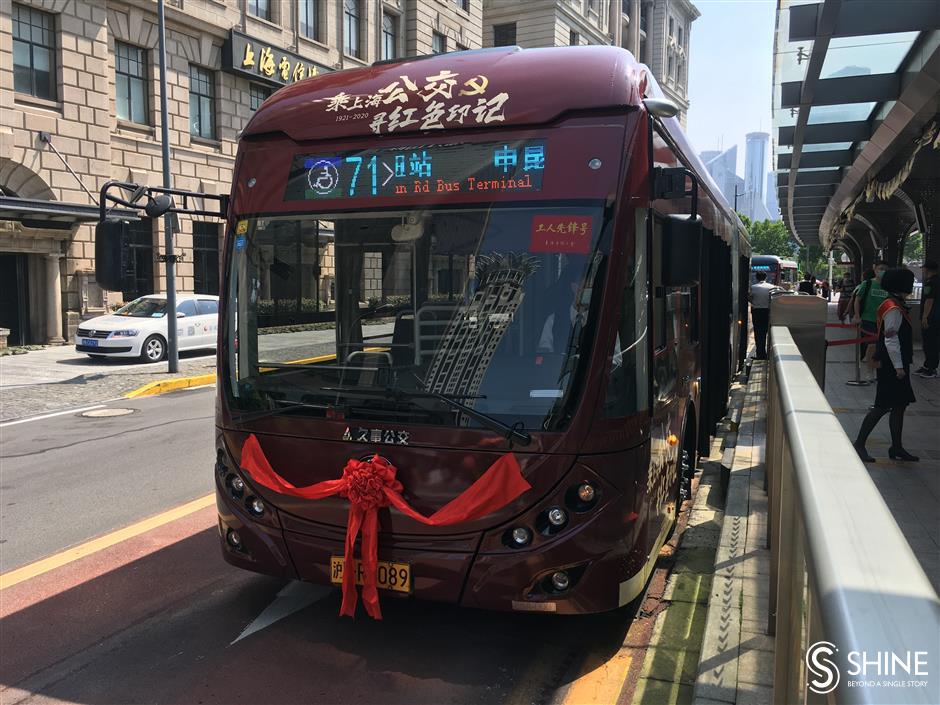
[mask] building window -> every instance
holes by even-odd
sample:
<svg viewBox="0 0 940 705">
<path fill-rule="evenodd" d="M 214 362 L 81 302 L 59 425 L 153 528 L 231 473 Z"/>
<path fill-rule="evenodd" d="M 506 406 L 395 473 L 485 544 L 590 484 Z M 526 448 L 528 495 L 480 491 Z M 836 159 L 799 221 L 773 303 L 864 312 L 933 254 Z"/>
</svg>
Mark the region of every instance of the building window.
<svg viewBox="0 0 940 705">
<path fill-rule="evenodd" d="M 219 295 L 219 230 L 216 223 L 193 221 L 193 258 L 194 280 L 194 293 Z"/>
<path fill-rule="evenodd" d="M 320 37 L 319 26 L 319 0 L 298 0 L 300 34 L 306 38 L 319 41 Z"/>
<path fill-rule="evenodd" d="M 359 40 L 360 26 L 359 20 L 360 16 L 359 0 L 344 0 L 344 27 L 345 31 L 344 50 L 346 54 L 358 57 L 360 56 L 360 44 Z"/>
<path fill-rule="evenodd" d="M 578 32 L 573 29 L 569 31 L 569 45 L 576 46 L 580 45 L 580 36 Z"/>
<path fill-rule="evenodd" d="M 432 32 L 432 52 L 435 54 L 442 54 L 447 52 L 446 37 L 438 32 Z"/>
<path fill-rule="evenodd" d="M 129 261 L 129 281 L 131 288 L 122 292 L 123 301 L 128 302 L 141 296 L 153 293 L 153 265 L 154 261 L 153 244 L 153 219 L 143 218 L 138 220 L 130 222 L 128 227 Z"/>
<path fill-rule="evenodd" d="M 454 3 L 461 9 L 469 13 L 470 9 L 470 0 L 454 0 Z"/>
<path fill-rule="evenodd" d="M 397 58 L 397 31 L 398 17 L 387 13 L 383 13 L 382 22 L 382 59 L 387 60 Z"/>
<path fill-rule="evenodd" d="M 457 43 L 455 51 L 466 51 L 470 48 L 461 44 Z"/>
<path fill-rule="evenodd" d="M 675 68 L 675 57 L 671 52 L 668 57 L 667 70 L 667 79 L 674 80 Z"/>
<path fill-rule="evenodd" d="M 669 37 L 673 37 L 675 33 L 674 30 L 674 19 L 671 17 L 669 17 L 668 22 L 668 35 Z"/>
<path fill-rule="evenodd" d="M 253 112 L 257 110 L 261 105 L 272 93 L 272 89 L 269 87 L 253 83 L 251 83 L 249 88 L 250 92 L 249 96 L 250 104 L 250 110 Z"/>
<path fill-rule="evenodd" d="M 494 33 L 494 46 L 511 46 L 516 44 L 516 23 L 511 23 L 494 25 L 493 29 Z"/>
<path fill-rule="evenodd" d="M 19 92 L 50 100 L 56 100 L 55 72 L 53 68 L 55 43 L 53 15 L 13 3 L 13 43 L 14 89 Z"/>
<path fill-rule="evenodd" d="M 271 9 L 271 0 L 248 0 L 248 13 L 259 18 L 270 21 L 272 20 Z"/>
<path fill-rule="evenodd" d="M 147 103 L 145 87 L 146 73 L 146 61 L 143 49 L 120 42 L 115 42 L 115 79 L 117 115 L 119 119 L 130 121 L 141 124 L 147 124 Z"/>
<path fill-rule="evenodd" d="M 215 139 L 215 128 L 214 77 L 212 71 L 190 64 L 190 132 L 192 136 L 208 139 Z"/>
</svg>

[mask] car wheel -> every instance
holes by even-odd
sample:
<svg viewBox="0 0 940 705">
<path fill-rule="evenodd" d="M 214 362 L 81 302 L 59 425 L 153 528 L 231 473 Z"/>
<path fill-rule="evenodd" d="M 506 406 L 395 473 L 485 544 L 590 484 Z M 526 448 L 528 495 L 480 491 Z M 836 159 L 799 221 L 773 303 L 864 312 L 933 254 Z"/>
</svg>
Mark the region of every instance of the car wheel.
<svg viewBox="0 0 940 705">
<path fill-rule="evenodd" d="M 166 356 L 166 344 L 163 338 L 158 335 L 150 335 L 144 342 L 141 348 L 141 359 L 145 362 L 158 362 L 163 360 Z"/>
</svg>

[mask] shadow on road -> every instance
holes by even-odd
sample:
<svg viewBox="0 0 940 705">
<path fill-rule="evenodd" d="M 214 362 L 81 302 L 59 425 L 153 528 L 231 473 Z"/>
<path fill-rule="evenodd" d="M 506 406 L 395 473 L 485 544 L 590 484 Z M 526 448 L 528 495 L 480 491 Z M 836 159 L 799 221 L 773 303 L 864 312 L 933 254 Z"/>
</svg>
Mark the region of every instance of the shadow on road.
<svg viewBox="0 0 940 705">
<path fill-rule="evenodd" d="M 405 703 L 536 702 L 573 677 L 587 649 L 613 655 L 619 647 L 634 615 L 630 610 L 585 617 L 486 612 L 383 596 L 384 621 L 339 618 L 339 591 L 329 592 L 311 605 L 232 645 L 243 629 L 274 601 L 285 582 L 233 569 L 220 558 L 215 526 L 8 615 L 0 621 L 0 650 L 3 654 L 3 702 L 52 698 L 75 703 L 113 704 L 150 703 Z"/>
<path fill-rule="evenodd" d="M 147 369 L 167 365 L 166 361 L 154 363 L 146 363 L 129 358 L 108 357 L 92 358 L 83 353 L 76 353 L 75 357 L 57 360 L 56 364 L 84 367 L 102 367 L 133 366 L 140 369 Z M 181 360 L 215 357 L 216 350 L 196 350 L 192 351 L 181 351 L 178 356 Z"/>
</svg>

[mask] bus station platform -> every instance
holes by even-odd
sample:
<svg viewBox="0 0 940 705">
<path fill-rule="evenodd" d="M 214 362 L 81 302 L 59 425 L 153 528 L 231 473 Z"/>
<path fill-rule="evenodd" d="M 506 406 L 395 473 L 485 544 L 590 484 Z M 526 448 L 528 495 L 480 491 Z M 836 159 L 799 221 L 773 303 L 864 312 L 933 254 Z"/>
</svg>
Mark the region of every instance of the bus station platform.
<svg viewBox="0 0 940 705">
<path fill-rule="evenodd" d="M 811 515 L 793 532 L 793 519 L 773 513 L 771 497 L 775 488 L 785 505 L 788 491 L 798 495 L 798 489 L 768 478 L 768 427 L 786 423 L 785 416 L 796 414 L 796 408 L 773 420 L 774 399 L 784 380 L 770 381 L 775 359 L 796 358 L 794 346 L 776 345 L 769 361 L 752 360 L 732 392 L 730 409 L 711 457 L 702 459 L 703 477 L 677 553 L 697 549 L 703 540 L 715 547 L 713 574 L 706 577 L 710 588 L 694 685 L 681 692 L 678 676 L 669 701 L 702 705 L 805 702 L 808 676 L 803 659 L 807 645 L 827 637 L 834 620 L 825 607 L 830 596 L 814 597 L 813 586 L 826 580 L 814 574 L 812 553 L 786 544 L 788 521 L 794 542 L 813 544 Z M 808 411 L 799 390 L 782 394 L 803 413 L 829 414 L 833 442 L 819 444 L 801 460 L 821 476 L 828 467 L 867 472 L 870 484 L 861 475 L 844 493 L 873 491 L 855 508 L 862 523 L 869 514 L 875 524 L 882 508 L 885 521 L 894 524 L 897 540 L 911 549 L 895 551 L 911 559 L 897 570 L 909 576 L 909 597 L 918 604 L 898 619 L 906 621 L 919 612 L 927 620 L 926 633 L 936 624 L 940 576 L 940 435 L 936 432 L 940 410 L 940 384 L 935 379 L 911 378 L 918 402 L 907 409 L 904 430 L 905 449 L 921 458 L 917 463 L 892 461 L 886 456 L 890 442 L 886 417 L 869 439 L 868 450 L 877 462 L 862 465 L 850 445 L 874 397 L 874 385 L 855 386 L 855 345 L 841 345 L 826 349 L 824 404 L 831 408 Z M 940 693 L 900 689 L 890 693 L 886 702 L 940 702 Z M 779 439 L 769 454 L 791 464 L 801 450 L 792 442 L 781 450 Z M 780 576 L 788 561 L 799 565 L 793 591 Z M 826 327 L 827 340 L 851 339 L 853 330 Z M 777 526 L 781 536 L 776 560 L 769 535 Z M 722 483 L 707 482 L 716 463 L 722 476 Z M 853 627 L 860 633 L 872 626 L 858 620 Z M 936 659 L 936 630 L 928 638 Z M 829 305 L 829 322 L 836 322 L 835 305 Z M 867 596 L 888 603 L 897 596 Z M 922 350 L 915 348 L 915 368 L 922 359 Z M 785 600 L 796 606 L 783 621 L 788 608 Z M 791 654 L 780 658 L 778 646 Z M 822 500 L 839 502 L 839 496 L 830 496 Z M 837 439 L 839 425 L 847 436 Z M 937 689 L 936 679 L 926 686 Z"/>
</svg>

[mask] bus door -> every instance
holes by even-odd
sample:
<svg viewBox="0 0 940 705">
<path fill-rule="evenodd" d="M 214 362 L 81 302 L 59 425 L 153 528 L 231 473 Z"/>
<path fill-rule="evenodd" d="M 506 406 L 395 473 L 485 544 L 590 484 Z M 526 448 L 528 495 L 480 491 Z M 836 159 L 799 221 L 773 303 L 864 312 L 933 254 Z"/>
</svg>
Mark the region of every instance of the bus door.
<svg viewBox="0 0 940 705">
<path fill-rule="evenodd" d="M 649 550 L 654 550 L 657 539 L 671 519 L 672 505 L 680 443 L 674 441 L 681 436 L 681 415 L 679 310 L 684 296 L 682 289 L 664 286 L 662 217 L 653 212 L 651 225 L 650 262 L 651 301 L 652 391 L 650 442 L 650 464 L 647 482 L 647 492 L 650 515 Z"/>
<path fill-rule="evenodd" d="M 727 400 L 730 377 L 729 329 L 732 308 L 730 247 L 713 232 L 706 230 L 701 245 L 701 262 L 702 328 L 703 346 L 701 399 L 699 413 L 699 451 L 705 453 L 709 451 L 710 436 L 714 434 L 717 424 L 727 411 Z"/>
</svg>

